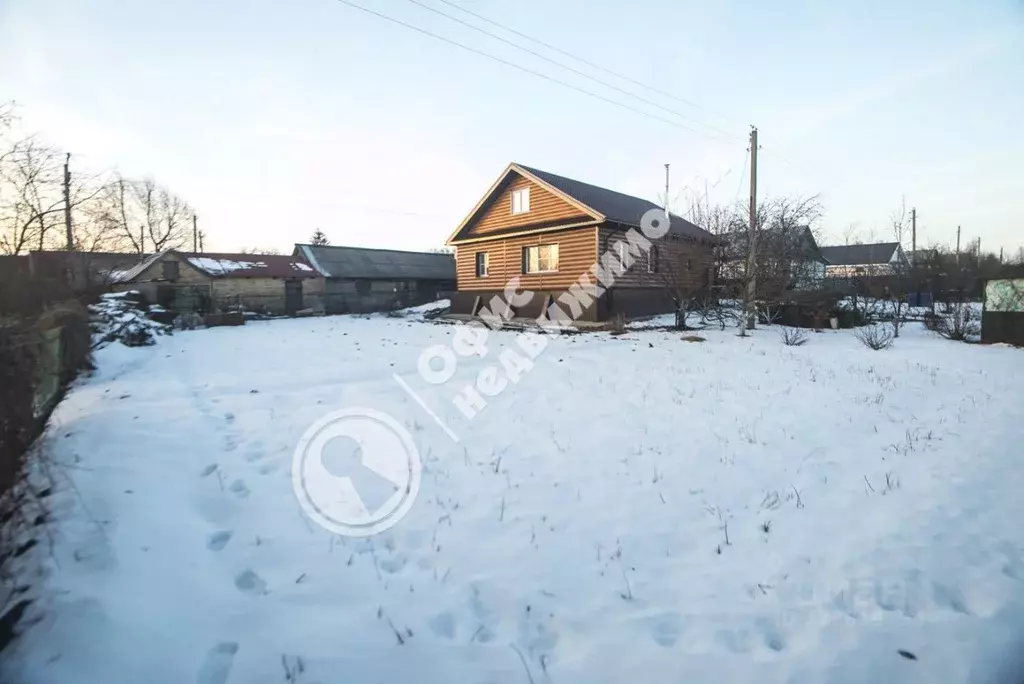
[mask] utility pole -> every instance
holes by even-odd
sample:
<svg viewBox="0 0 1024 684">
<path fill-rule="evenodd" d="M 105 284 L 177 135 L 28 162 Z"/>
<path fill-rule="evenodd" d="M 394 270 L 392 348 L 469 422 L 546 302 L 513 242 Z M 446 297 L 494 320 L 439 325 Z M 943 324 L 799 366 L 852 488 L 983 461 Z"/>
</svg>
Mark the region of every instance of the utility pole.
<svg viewBox="0 0 1024 684">
<path fill-rule="evenodd" d="M 959 269 L 960 263 L 960 255 L 961 233 L 961 226 L 958 225 L 957 231 L 956 248 L 956 265 Z"/>
<path fill-rule="evenodd" d="M 139 234 L 140 238 L 139 247 L 140 251 L 140 255 L 145 255 L 145 226 L 140 225 L 140 232 Z"/>
<path fill-rule="evenodd" d="M 1000 247 L 999 258 L 999 262 L 1001 266 L 1003 263 L 1003 247 Z"/>
<path fill-rule="evenodd" d="M 744 297 L 742 317 L 740 328 L 740 335 L 745 337 L 748 326 L 752 330 L 755 326 L 755 315 L 750 311 L 756 295 L 756 259 L 757 237 L 757 204 L 756 200 L 757 184 L 757 163 L 758 133 L 757 128 L 752 126 L 750 137 L 750 183 L 749 212 L 749 248 L 746 268 L 747 284 L 747 290 Z"/>
<path fill-rule="evenodd" d="M 193 225 L 193 252 L 198 252 L 198 238 L 197 221 L 197 217 L 194 212 L 192 219 Z"/>
<path fill-rule="evenodd" d="M 67 152 L 64 166 L 63 187 L 64 210 L 67 248 L 68 253 L 74 251 L 74 243 L 71 212 L 70 189 L 71 173 L 70 175 L 69 165 L 71 154 Z"/>
<path fill-rule="evenodd" d="M 911 214 L 912 230 L 912 239 L 911 262 L 911 266 L 916 266 L 916 237 L 917 219 L 916 208 L 912 208 Z"/>
<path fill-rule="evenodd" d="M 204 233 L 199 231 L 198 236 L 199 253 L 203 253 L 204 252 L 204 248 L 203 244 L 204 240 Z"/>
</svg>

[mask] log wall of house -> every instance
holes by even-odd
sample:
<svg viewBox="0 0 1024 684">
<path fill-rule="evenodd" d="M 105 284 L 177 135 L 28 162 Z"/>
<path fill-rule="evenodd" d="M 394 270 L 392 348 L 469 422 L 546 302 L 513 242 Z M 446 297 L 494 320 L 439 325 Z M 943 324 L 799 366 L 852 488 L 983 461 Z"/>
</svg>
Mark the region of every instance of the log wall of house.
<svg viewBox="0 0 1024 684">
<path fill-rule="evenodd" d="M 707 278 L 714 261 L 713 248 L 707 245 L 677 238 L 667 237 L 654 241 L 658 250 L 658 270 L 652 274 L 648 269 L 650 253 L 643 253 L 624 274 L 616 279 L 615 287 L 626 288 L 665 288 L 667 283 L 675 284 L 677 277 L 679 283 L 694 289 L 698 289 L 708 284 Z M 599 229 L 599 246 L 601 255 L 616 248 L 615 243 L 625 239 L 627 229 L 604 223 Z"/>
<path fill-rule="evenodd" d="M 539 291 L 568 288 L 584 273 L 588 271 L 597 259 L 597 227 L 585 227 L 490 240 L 456 246 L 456 262 L 458 291 L 501 291 L 512 277 L 519 276 L 521 288 Z M 522 274 L 522 251 L 524 246 L 559 244 L 558 271 L 553 273 Z M 488 252 L 488 276 L 476 277 L 476 256 L 478 252 Z"/>
<path fill-rule="evenodd" d="M 489 206 L 481 207 L 477 217 L 463 232 L 463 237 L 478 237 L 515 228 L 527 229 L 531 226 L 548 225 L 554 222 L 563 222 L 568 223 L 592 220 L 590 215 L 546 189 L 518 174 L 510 174 Z M 529 187 L 529 196 L 530 211 L 512 215 L 511 195 L 513 190 Z"/>
</svg>

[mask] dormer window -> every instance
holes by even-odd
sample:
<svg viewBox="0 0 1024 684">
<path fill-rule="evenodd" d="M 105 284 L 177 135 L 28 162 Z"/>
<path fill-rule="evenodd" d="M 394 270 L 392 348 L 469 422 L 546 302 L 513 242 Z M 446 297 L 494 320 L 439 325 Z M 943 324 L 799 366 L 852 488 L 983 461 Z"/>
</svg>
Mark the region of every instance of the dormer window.
<svg viewBox="0 0 1024 684">
<path fill-rule="evenodd" d="M 530 202 L 529 187 L 516 189 L 511 191 L 511 213 L 515 215 L 529 212 L 530 208 Z"/>
</svg>

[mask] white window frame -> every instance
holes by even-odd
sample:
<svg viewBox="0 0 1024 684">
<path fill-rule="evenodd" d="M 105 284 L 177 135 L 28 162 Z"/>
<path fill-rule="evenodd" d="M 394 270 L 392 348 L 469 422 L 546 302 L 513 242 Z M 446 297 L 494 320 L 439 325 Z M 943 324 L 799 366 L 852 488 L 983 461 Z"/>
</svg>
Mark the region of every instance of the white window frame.
<svg viewBox="0 0 1024 684">
<path fill-rule="evenodd" d="M 485 251 L 475 252 L 474 259 L 474 263 L 475 277 L 479 278 L 488 277 L 489 273 L 489 257 L 488 252 Z M 482 264 L 483 268 L 481 270 L 481 263 L 480 259 L 482 255 L 483 259 Z"/>
<path fill-rule="evenodd" d="M 530 212 L 530 189 L 528 186 L 520 188 L 511 190 L 511 212 L 513 215 L 524 214 Z M 518 200 L 518 209 L 517 206 L 517 198 Z"/>
<path fill-rule="evenodd" d="M 559 243 L 550 243 L 546 244 L 527 246 L 523 246 L 522 262 L 522 268 L 523 274 L 537 274 L 554 273 L 558 272 L 559 262 Z M 547 264 L 548 268 L 541 268 L 541 250 L 547 248 Z M 537 269 L 531 268 L 531 256 L 534 252 L 537 256 Z M 552 252 L 553 254 L 553 264 L 549 263 L 552 261 Z"/>
</svg>

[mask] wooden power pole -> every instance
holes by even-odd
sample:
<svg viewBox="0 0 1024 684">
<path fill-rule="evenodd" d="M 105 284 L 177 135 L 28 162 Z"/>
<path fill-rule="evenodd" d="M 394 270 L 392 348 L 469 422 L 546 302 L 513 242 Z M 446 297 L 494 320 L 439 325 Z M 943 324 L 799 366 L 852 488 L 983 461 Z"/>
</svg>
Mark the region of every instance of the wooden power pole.
<svg viewBox="0 0 1024 684">
<path fill-rule="evenodd" d="M 916 208 L 912 208 L 911 214 L 912 232 L 911 266 L 916 265 L 916 237 L 917 219 Z"/>
<path fill-rule="evenodd" d="M 750 310 L 753 305 L 756 295 L 756 260 L 757 238 L 757 202 L 756 198 L 757 186 L 757 164 L 758 132 L 756 127 L 752 127 L 750 135 L 750 171 L 749 222 L 749 244 L 746 269 L 747 283 L 747 290 L 745 294 L 740 331 L 740 336 L 745 336 L 749 324 L 749 329 L 754 329 L 756 315 Z"/>
<path fill-rule="evenodd" d="M 958 225 L 957 231 L 956 248 L 956 264 L 959 269 L 960 263 L 960 255 L 961 233 L 961 226 Z"/>
<path fill-rule="evenodd" d="M 192 219 L 193 225 L 193 252 L 198 252 L 198 238 L 197 221 L 197 217 L 194 212 Z"/>
<path fill-rule="evenodd" d="M 70 189 L 71 173 L 70 175 L 69 165 L 71 153 L 67 153 L 64 166 L 63 187 L 63 193 L 67 251 L 70 252 L 74 251 L 74 243 L 71 210 Z"/>
</svg>

